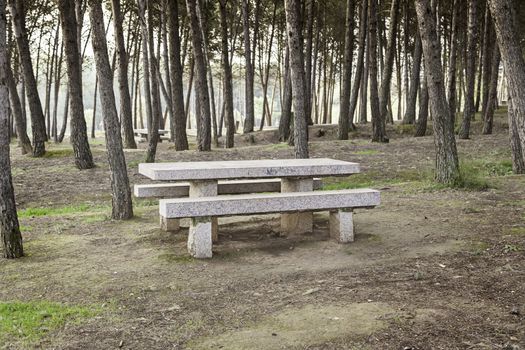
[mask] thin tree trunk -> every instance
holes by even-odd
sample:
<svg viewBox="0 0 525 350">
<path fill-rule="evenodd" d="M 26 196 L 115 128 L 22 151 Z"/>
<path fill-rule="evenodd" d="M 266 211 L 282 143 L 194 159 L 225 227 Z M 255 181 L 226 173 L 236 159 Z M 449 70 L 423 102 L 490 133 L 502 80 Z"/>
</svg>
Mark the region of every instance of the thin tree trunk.
<svg viewBox="0 0 525 350">
<path fill-rule="evenodd" d="M 23 256 L 22 236 L 21 236 L 17 213 L 15 197 L 12 181 L 10 159 L 9 114 L 9 91 L 6 82 L 9 68 L 7 59 L 6 30 L 5 1 L 0 0 L 0 209 L 0 236 L 3 248 L 3 256 L 6 258 L 18 258 Z"/>
<path fill-rule="evenodd" d="M 494 113 L 496 108 L 497 102 L 497 90 L 499 74 L 499 67 L 501 59 L 500 51 L 498 45 L 494 45 L 494 49 L 493 54 L 491 65 L 491 75 L 489 97 L 485 114 L 483 116 L 483 121 L 484 121 L 482 133 L 485 134 L 492 134 Z"/>
<path fill-rule="evenodd" d="M 233 101 L 233 96 L 232 73 L 229 61 L 228 34 L 227 12 L 226 11 L 227 0 L 220 0 L 221 37 L 222 51 L 222 64 L 224 76 L 224 110 L 226 126 L 226 133 L 225 148 L 232 148 L 234 145 L 234 137 L 235 129 Z"/>
<path fill-rule="evenodd" d="M 456 74 L 457 57 L 459 29 L 458 22 L 459 11 L 458 0 L 454 0 L 452 10 L 452 26 L 451 31 L 452 31 L 449 57 L 447 91 L 448 100 L 449 108 L 451 119 L 451 125 L 453 130 L 455 127 L 456 105 L 456 96 L 457 92 L 456 87 L 457 83 Z"/>
<path fill-rule="evenodd" d="M 123 20 L 120 7 L 120 0 L 111 0 L 112 5 L 115 48 L 118 59 L 118 79 L 120 102 L 120 121 L 122 129 L 123 140 L 125 148 L 136 149 L 137 147 L 134 137 L 131 101 L 128 78 L 128 57 L 125 46 L 123 30 Z"/>
<path fill-rule="evenodd" d="M 349 112 L 350 121 L 353 125 L 354 116 L 357 104 L 359 92 L 363 76 L 364 62 L 366 48 L 367 26 L 368 0 L 364 0 L 361 4 L 360 18 L 359 22 L 358 45 L 359 49 L 358 50 L 357 60 L 354 83 L 352 87 Z"/>
<path fill-rule="evenodd" d="M 381 114 L 379 102 L 378 85 L 377 77 L 378 73 L 377 44 L 377 0 L 369 0 L 369 45 L 370 54 L 369 63 L 370 97 L 370 105 L 372 117 L 372 121 L 373 135 L 372 140 L 381 141 L 381 135 L 382 137 L 381 128 L 385 124 L 381 122 Z"/>
<path fill-rule="evenodd" d="M 516 173 L 525 173 L 525 168 L 522 163 L 525 163 L 524 153 L 525 147 L 525 63 L 517 33 L 517 27 L 514 18 L 515 10 L 514 12 L 513 3 L 509 0 L 489 0 L 491 14 L 495 24 L 498 44 L 501 52 L 501 57 L 503 62 L 508 83 L 509 94 L 512 104 L 509 127 L 511 131 L 511 142 L 512 148 L 514 169 Z"/>
<path fill-rule="evenodd" d="M 478 37 L 477 0 L 469 0 L 468 38 L 467 46 L 466 67 L 466 89 L 464 111 L 461 127 L 459 131 L 459 139 L 469 139 L 470 135 L 470 124 L 475 112 L 475 103 L 474 103 L 476 63 L 477 43 Z"/>
<path fill-rule="evenodd" d="M 192 37 L 192 46 L 196 72 L 195 77 L 195 88 L 198 106 L 198 130 L 197 135 L 199 151 L 211 151 L 211 117 L 209 96 L 208 92 L 207 71 L 203 46 L 204 40 L 202 34 L 203 32 L 198 19 L 197 10 L 198 3 L 194 0 L 186 0 L 187 9 L 190 22 Z M 253 123 L 252 130 L 253 132 Z"/>
<path fill-rule="evenodd" d="M 347 0 L 346 9 L 346 22 L 345 29 L 346 27 L 343 66 L 343 75 L 342 94 L 340 104 L 341 104 L 339 117 L 338 140 L 348 140 L 348 134 L 352 120 L 350 112 L 351 77 L 352 73 L 353 49 L 353 45 L 354 37 L 353 33 L 354 27 L 354 0 Z"/>
<path fill-rule="evenodd" d="M 483 58 L 482 87 L 481 108 L 482 116 L 486 116 L 487 104 L 489 100 L 491 81 L 491 74 L 492 76 L 491 68 L 492 64 L 491 60 L 494 56 L 489 53 L 494 51 L 494 43 L 496 40 L 496 36 L 490 13 L 489 6 L 487 2 L 485 13 L 485 24 L 483 38 L 483 47 L 482 52 Z"/>
<path fill-rule="evenodd" d="M 92 43 L 94 54 L 97 75 L 99 79 L 99 84 L 101 103 L 104 112 L 103 115 L 108 161 L 111 174 L 112 200 L 112 218 L 117 220 L 122 219 L 129 219 L 133 217 L 133 211 L 131 193 L 121 136 L 113 89 L 113 75 L 111 69 L 108 55 L 101 0 L 89 0 L 89 12 L 92 31 Z"/>
<path fill-rule="evenodd" d="M 285 55 L 285 59 L 284 61 L 285 65 L 284 86 L 284 92 L 283 101 L 281 105 L 281 118 L 279 124 L 279 139 L 282 143 L 288 140 L 290 136 L 291 115 L 292 103 L 292 88 L 290 68 L 290 59 L 289 48 L 286 43 Z"/>
<path fill-rule="evenodd" d="M 66 91 L 66 95 L 64 104 L 63 119 L 63 120 L 60 132 L 57 141 L 58 143 L 62 143 L 65 136 L 66 128 L 67 128 L 69 109 L 69 100 L 70 102 L 69 88 L 67 88 Z M 87 136 L 87 128 L 86 130 L 86 138 Z"/>
<path fill-rule="evenodd" d="M 410 90 L 408 94 L 409 95 L 407 103 L 406 112 L 403 120 L 403 124 L 413 124 L 415 121 L 416 111 L 417 93 L 420 86 L 420 73 L 421 69 L 422 47 L 421 39 L 419 33 L 416 33 L 414 53 L 413 56 L 413 63 L 411 77 L 411 81 Z"/>
<path fill-rule="evenodd" d="M 422 44 L 425 63 L 425 74 L 427 78 L 430 106 L 433 119 L 434 140 L 436 148 L 436 181 L 440 183 L 451 184 L 457 183 L 460 177 L 458 156 L 454 134 L 451 124 L 450 110 L 447 104 L 440 55 L 436 55 L 438 45 L 438 38 L 436 32 L 436 21 L 431 7 L 428 0 L 420 0 L 415 2 Z"/>
<path fill-rule="evenodd" d="M 70 101 L 71 113 L 71 135 L 70 139 L 75 155 L 75 164 L 78 169 L 89 169 L 95 167 L 88 140 L 86 124 L 84 114 L 84 108 L 83 101 L 80 57 L 81 57 L 78 49 L 77 24 L 74 4 L 67 0 L 59 0 L 59 5 L 65 48 L 67 72 L 68 72 L 68 92 Z"/>
<path fill-rule="evenodd" d="M 45 142 L 47 138 L 44 115 L 41 104 L 36 81 L 31 60 L 29 42 L 27 36 L 27 31 L 25 23 L 25 13 L 23 0 L 8 0 L 8 4 L 13 24 L 13 29 L 15 36 L 20 57 L 26 90 L 27 97 L 31 114 L 31 127 L 33 135 L 33 156 L 40 157 L 45 154 Z"/>
<path fill-rule="evenodd" d="M 183 86 L 183 69 L 180 58 L 181 54 L 180 39 L 179 32 L 178 5 L 177 1 L 169 1 L 169 24 L 170 30 L 169 32 L 170 52 L 171 88 L 173 115 L 171 122 L 172 140 L 175 144 L 175 149 L 179 151 L 188 150 L 188 145 L 186 130 L 186 116 L 184 103 Z M 189 90 L 192 90 L 190 85 Z"/>
<path fill-rule="evenodd" d="M 288 36 L 288 45 L 290 49 L 290 65 L 293 95 L 294 115 L 294 136 L 295 158 L 308 158 L 308 128 L 306 116 L 306 93 L 303 51 L 302 43 L 303 43 L 301 23 L 300 20 L 300 0 L 285 0 L 286 21 Z"/>
<path fill-rule="evenodd" d="M 244 133 L 248 133 L 253 132 L 255 120 L 254 113 L 254 70 L 252 64 L 251 39 L 250 38 L 250 7 L 249 0 L 242 0 L 242 12 L 243 20 L 244 42 L 245 66 L 245 110 L 246 108 L 244 127 Z"/>
<path fill-rule="evenodd" d="M 9 55 L 7 55 L 7 62 L 5 70 L 6 76 L 6 81 L 9 91 L 9 98 L 11 102 L 11 109 L 13 116 L 15 122 L 17 135 L 19 140 L 19 144 L 21 148 L 22 154 L 27 154 L 32 152 L 32 148 L 30 140 L 27 134 L 26 124 L 23 118 L 22 108 L 16 85 L 11 68 L 9 60 Z M 4 4 L 4 10 L 5 8 L 5 2 Z"/>
<path fill-rule="evenodd" d="M 428 118 L 429 110 L 429 100 L 428 87 L 426 75 L 426 71 L 423 80 L 423 84 L 420 90 L 420 97 L 419 114 L 418 119 L 416 125 L 415 137 L 422 137 L 426 135 Z"/>
</svg>

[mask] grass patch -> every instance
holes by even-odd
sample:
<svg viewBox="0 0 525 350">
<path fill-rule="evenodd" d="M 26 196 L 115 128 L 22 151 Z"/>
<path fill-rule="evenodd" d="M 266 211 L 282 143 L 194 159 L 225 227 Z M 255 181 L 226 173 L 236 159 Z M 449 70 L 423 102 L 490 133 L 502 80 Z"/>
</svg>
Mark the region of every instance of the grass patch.
<svg viewBox="0 0 525 350">
<path fill-rule="evenodd" d="M 31 226 L 20 225 L 19 228 L 21 232 L 31 232 L 33 229 L 33 227 Z"/>
<path fill-rule="evenodd" d="M 268 147 L 271 151 L 272 150 L 286 149 L 290 147 L 287 142 L 280 142 L 282 143 L 273 144 Z"/>
<path fill-rule="evenodd" d="M 98 308 L 94 308 L 78 306 L 69 306 L 58 303 L 44 301 L 16 302 L 0 302 L 0 343 L 6 344 L 13 341 L 21 341 L 25 343 L 35 342 L 44 336 L 49 332 L 59 328 L 68 322 L 78 322 L 83 319 L 92 317 L 99 312 Z"/>
<path fill-rule="evenodd" d="M 525 227 L 512 227 L 509 231 L 510 234 L 515 235 L 525 235 Z"/>
<path fill-rule="evenodd" d="M 195 259 L 188 255 L 177 255 L 173 253 L 163 253 L 158 256 L 159 259 L 167 262 L 184 264 L 185 263 L 191 263 L 195 262 Z"/>
<path fill-rule="evenodd" d="M 29 218 L 47 216 L 52 216 L 74 214 L 81 213 L 95 209 L 99 209 L 104 207 L 87 204 L 81 204 L 79 205 L 72 205 L 60 207 L 41 207 L 27 208 L 19 211 L 18 214 L 19 218 Z"/>
<path fill-rule="evenodd" d="M 73 156 L 74 154 L 73 150 L 71 149 L 55 149 L 53 150 L 47 150 L 43 157 L 44 158 L 59 158 Z"/>
<path fill-rule="evenodd" d="M 110 220 L 110 217 L 107 215 L 102 214 L 98 215 L 92 215 L 84 218 L 81 220 L 85 223 L 91 224 L 92 223 L 97 223 L 104 222 Z"/>
<path fill-rule="evenodd" d="M 472 245 L 472 253 L 475 255 L 480 255 L 482 254 L 490 248 L 490 244 L 489 244 L 485 242 L 474 242 Z"/>
</svg>

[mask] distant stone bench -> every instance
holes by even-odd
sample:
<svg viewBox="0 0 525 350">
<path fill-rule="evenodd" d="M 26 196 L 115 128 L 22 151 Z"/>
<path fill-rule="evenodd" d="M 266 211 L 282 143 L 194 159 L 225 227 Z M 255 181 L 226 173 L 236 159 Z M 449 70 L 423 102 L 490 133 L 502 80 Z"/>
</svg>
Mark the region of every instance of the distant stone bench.
<svg viewBox="0 0 525 350">
<path fill-rule="evenodd" d="M 380 192 L 372 189 L 357 189 L 351 190 L 304 192 L 293 192 L 262 194 L 247 194 L 224 196 L 189 198 L 167 199 L 160 200 L 159 209 L 161 220 L 189 218 L 193 219 L 188 238 L 188 250 L 193 257 L 200 258 L 212 258 L 212 242 L 217 239 L 217 217 L 226 216 L 280 213 L 291 213 L 321 211 L 330 211 L 330 235 L 342 243 L 352 242 L 354 238 L 353 218 L 352 210 L 358 208 L 372 208 L 380 204 Z"/>
<path fill-rule="evenodd" d="M 147 129 L 134 129 L 134 133 L 136 137 L 137 135 L 139 138 L 144 140 L 147 141 L 148 139 L 149 134 Z M 161 142 L 164 140 L 169 140 L 169 137 L 167 136 L 169 133 L 169 131 L 167 130 L 158 129 L 159 137 L 159 142 Z"/>
<path fill-rule="evenodd" d="M 281 192 L 281 179 L 252 179 L 250 180 L 236 180 L 218 181 L 218 186 L 217 190 L 219 195 L 228 194 L 244 194 L 270 192 Z M 188 182 L 178 182 L 176 183 L 163 183 L 136 185 L 134 187 L 134 195 L 138 198 L 174 198 L 189 197 L 190 185 Z M 316 177 L 313 181 L 313 189 L 318 191 L 322 186 L 322 180 Z"/>
</svg>

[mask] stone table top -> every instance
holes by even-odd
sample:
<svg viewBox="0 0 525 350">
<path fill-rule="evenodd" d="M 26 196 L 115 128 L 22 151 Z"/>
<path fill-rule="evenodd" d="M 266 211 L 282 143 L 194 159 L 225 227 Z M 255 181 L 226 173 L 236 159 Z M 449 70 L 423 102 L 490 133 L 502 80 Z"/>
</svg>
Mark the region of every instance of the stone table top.
<svg viewBox="0 0 525 350">
<path fill-rule="evenodd" d="M 360 168 L 358 163 L 349 162 L 325 158 L 313 158 L 311 159 L 285 159 L 263 160 L 219 161 L 186 162 L 164 163 L 143 163 L 139 164 L 139 173 L 153 180 L 176 181 L 211 180 L 253 178 L 313 177 L 340 176 L 355 174 L 360 172 Z"/>
</svg>

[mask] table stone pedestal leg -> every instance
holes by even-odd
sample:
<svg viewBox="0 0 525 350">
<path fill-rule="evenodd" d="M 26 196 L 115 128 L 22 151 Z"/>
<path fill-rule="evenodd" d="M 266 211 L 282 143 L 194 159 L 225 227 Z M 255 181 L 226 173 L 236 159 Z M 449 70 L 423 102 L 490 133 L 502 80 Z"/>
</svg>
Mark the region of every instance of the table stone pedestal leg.
<svg viewBox="0 0 525 350">
<path fill-rule="evenodd" d="M 193 218 L 190 223 L 188 242 L 188 251 L 193 257 L 200 258 L 212 258 L 212 242 L 218 240 L 218 219 L 215 217 L 201 217 L 199 218 Z M 218 192 L 217 188 L 219 183 L 215 180 L 207 180 L 205 181 L 194 181 L 190 182 L 190 189 L 189 194 L 190 198 L 203 197 L 208 197 L 217 196 Z"/>
<path fill-rule="evenodd" d="M 285 235 L 296 235 L 305 233 L 309 233 L 313 231 L 313 212 L 300 212 L 302 213 L 281 214 L 281 233 Z M 306 179 L 288 178 L 283 178 L 281 181 L 281 192 L 308 192 L 313 191 L 313 179 L 311 178 Z"/>
<path fill-rule="evenodd" d="M 161 229 L 167 232 L 175 232 L 179 230 L 180 228 L 180 220 L 178 219 L 174 219 L 166 218 L 162 216 L 160 216 L 160 223 Z"/>
<path fill-rule="evenodd" d="M 353 214 L 351 210 L 339 210 L 335 211 L 331 211 L 329 219 L 330 232 L 330 236 L 335 239 L 340 243 L 348 243 L 354 241 L 354 235 Z"/>
</svg>

